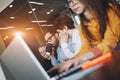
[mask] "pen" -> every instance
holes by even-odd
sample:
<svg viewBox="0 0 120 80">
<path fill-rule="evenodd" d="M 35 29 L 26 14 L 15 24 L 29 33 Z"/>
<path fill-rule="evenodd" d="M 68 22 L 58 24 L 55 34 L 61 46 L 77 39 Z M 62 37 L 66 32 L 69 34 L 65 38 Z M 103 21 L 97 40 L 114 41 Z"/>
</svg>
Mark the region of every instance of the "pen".
<svg viewBox="0 0 120 80">
<path fill-rule="evenodd" d="M 107 53 L 93 60 L 89 61 L 84 64 L 83 63 L 82 69 L 84 70 L 89 68 L 98 64 L 104 63 L 105 62 L 112 57 L 112 53 Z"/>
</svg>

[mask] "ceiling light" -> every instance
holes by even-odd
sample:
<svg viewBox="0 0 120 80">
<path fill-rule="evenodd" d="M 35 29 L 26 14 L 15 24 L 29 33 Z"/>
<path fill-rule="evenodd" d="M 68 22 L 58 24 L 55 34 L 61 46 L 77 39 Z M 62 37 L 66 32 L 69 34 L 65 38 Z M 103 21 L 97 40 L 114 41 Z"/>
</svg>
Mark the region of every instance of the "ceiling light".
<svg viewBox="0 0 120 80">
<path fill-rule="evenodd" d="M 44 27 L 45 26 L 49 27 L 50 26 L 55 26 L 52 24 L 43 24 L 40 26 Z"/>
<path fill-rule="evenodd" d="M 28 3 L 33 4 L 40 5 L 44 5 L 44 3 L 34 2 L 36 1 L 31 1 Z"/>
<path fill-rule="evenodd" d="M 2 39 L 5 40 L 9 38 L 9 36 L 6 36 Z"/>
<path fill-rule="evenodd" d="M 9 28 L 6 27 L 4 28 L 0 28 L 0 30 L 7 30 Z"/>
<path fill-rule="evenodd" d="M 45 14 L 50 14 L 52 12 L 48 12 Z"/>
<path fill-rule="evenodd" d="M 10 26 L 1 28 L 0 29 L 1 30 L 13 29 L 14 27 L 13 26 Z"/>
<path fill-rule="evenodd" d="M 49 27 L 50 26 L 55 26 L 52 24 L 48 24 L 47 26 Z"/>
<path fill-rule="evenodd" d="M 9 29 L 13 29 L 15 27 L 11 26 L 6 27 Z"/>
<path fill-rule="evenodd" d="M 12 6 L 14 5 L 9 5 L 10 8 L 14 7 Z"/>
<path fill-rule="evenodd" d="M 42 26 L 43 27 L 48 25 L 46 24 L 44 24 L 40 26 Z"/>
<path fill-rule="evenodd" d="M 41 22 L 39 23 L 44 22 L 48 22 L 45 20 L 35 20 L 33 21 L 32 22 L 32 23 L 36 23 Z"/>
<path fill-rule="evenodd" d="M 53 12 L 55 10 L 51 9 L 50 12 Z"/>
<path fill-rule="evenodd" d="M 25 30 L 33 30 L 33 28 L 25 28 Z"/>
<path fill-rule="evenodd" d="M 30 14 L 33 12 L 31 11 L 27 12 Z"/>
<path fill-rule="evenodd" d="M 15 17 L 10 17 L 10 19 L 15 19 Z"/>
<path fill-rule="evenodd" d="M 32 11 L 35 11 L 36 9 L 37 8 L 33 8 Z"/>
<path fill-rule="evenodd" d="M 52 11 L 53 13 L 54 9 L 49 10 L 51 11 L 46 12 L 46 14 L 51 14 Z"/>
</svg>

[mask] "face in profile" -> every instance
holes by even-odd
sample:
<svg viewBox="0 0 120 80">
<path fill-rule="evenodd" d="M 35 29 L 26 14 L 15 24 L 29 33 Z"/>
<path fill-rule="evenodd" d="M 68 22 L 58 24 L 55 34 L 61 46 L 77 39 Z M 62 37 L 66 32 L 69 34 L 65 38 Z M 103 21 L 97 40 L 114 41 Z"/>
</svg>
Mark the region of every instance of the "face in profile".
<svg viewBox="0 0 120 80">
<path fill-rule="evenodd" d="M 49 32 L 48 31 L 45 35 L 45 37 L 44 37 L 46 42 L 49 43 L 53 44 L 53 46 L 54 46 L 58 45 L 58 41 L 59 42 L 56 34 L 53 34 Z"/>
</svg>

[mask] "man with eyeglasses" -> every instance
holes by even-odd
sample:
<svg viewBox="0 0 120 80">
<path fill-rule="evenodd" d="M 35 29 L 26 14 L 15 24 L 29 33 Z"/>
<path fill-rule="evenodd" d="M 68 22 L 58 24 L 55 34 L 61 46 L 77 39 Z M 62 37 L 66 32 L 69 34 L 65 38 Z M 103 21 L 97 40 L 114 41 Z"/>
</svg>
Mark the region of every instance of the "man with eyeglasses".
<svg viewBox="0 0 120 80">
<path fill-rule="evenodd" d="M 50 44 L 54 45 L 53 46 L 51 53 L 51 54 L 49 53 L 45 54 L 44 52 L 44 56 L 42 56 L 48 59 L 51 59 L 51 62 L 53 66 L 55 66 L 59 64 L 68 59 L 71 59 L 79 50 L 81 46 L 81 44 L 79 34 L 77 30 L 78 29 L 75 29 L 73 20 L 68 16 L 67 15 L 65 16 L 61 16 L 56 18 L 55 21 L 55 25 L 57 28 L 57 29 L 54 33 L 54 30 L 47 32 L 44 37 L 47 45 Z M 39 48 L 39 52 L 42 52 L 40 49 Z M 57 55 L 54 54 L 58 53 L 57 54 Z M 39 53 L 41 54 L 43 53 Z"/>
</svg>

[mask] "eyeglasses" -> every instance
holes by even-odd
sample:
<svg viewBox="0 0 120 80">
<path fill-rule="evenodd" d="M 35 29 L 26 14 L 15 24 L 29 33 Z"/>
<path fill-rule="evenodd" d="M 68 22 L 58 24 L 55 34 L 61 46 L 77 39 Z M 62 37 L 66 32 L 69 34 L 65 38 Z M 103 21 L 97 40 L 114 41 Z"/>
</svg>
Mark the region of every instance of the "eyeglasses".
<svg viewBox="0 0 120 80">
<path fill-rule="evenodd" d="M 48 43 L 54 35 L 53 33 L 46 41 L 46 43 Z"/>
<path fill-rule="evenodd" d="M 67 5 L 65 6 L 69 8 L 77 2 L 77 0 L 67 0 L 67 3 L 64 5 Z"/>
</svg>

